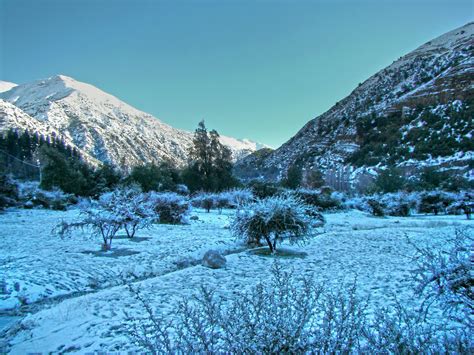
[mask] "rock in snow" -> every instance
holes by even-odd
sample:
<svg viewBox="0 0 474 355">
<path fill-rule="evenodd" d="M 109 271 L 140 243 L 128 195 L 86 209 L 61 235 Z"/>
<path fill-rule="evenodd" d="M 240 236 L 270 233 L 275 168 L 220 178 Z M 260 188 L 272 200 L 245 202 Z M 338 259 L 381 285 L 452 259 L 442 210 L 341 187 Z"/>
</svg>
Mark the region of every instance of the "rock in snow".
<svg viewBox="0 0 474 355">
<path fill-rule="evenodd" d="M 222 268 L 226 266 L 226 259 L 219 251 L 215 250 L 210 250 L 205 253 L 205 254 L 202 260 L 202 265 L 209 268 L 216 269 Z"/>
</svg>

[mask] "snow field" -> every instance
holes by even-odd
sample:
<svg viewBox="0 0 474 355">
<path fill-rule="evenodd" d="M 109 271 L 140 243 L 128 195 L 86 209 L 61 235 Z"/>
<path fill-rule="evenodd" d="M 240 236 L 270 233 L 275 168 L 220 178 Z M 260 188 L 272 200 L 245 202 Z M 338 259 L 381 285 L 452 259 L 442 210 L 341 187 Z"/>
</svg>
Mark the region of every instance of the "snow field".
<svg viewBox="0 0 474 355">
<path fill-rule="evenodd" d="M 48 304 L 40 304 L 22 319 L 8 334 L 10 353 L 75 351 L 80 352 L 131 350 L 135 349 L 124 333 L 126 320 L 125 311 L 139 318 L 143 311 L 125 285 L 112 286 L 122 281 L 121 275 L 128 275 L 127 280 L 136 280 L 133 284 L 159 313 L 165 314 L 174 307 L 180 299 L 194 295 L 201 284 L 207 284 L 226 298 L 267 278 L 275 258 L 256 255 L 241 249 L 242 245 L 229 234 L 228 221 L 234 212 L 226 209 L 220 215 L 216 210 L 208 214 L 200 210 L 194 210 L 190 215 L 197 215 L 199 220 L 191 220 L 191 224 L 182 226 L 156 225 L 152 229 L 138 232 L 138 243 L 125 239 L 113 240 L 112 252 L 126 249 L 139 254 L 114 257 L 96 256 L 84 251 L 98 251 L 100 240 L 88 240 L 86 230 L 64 240 L 51 236 L 49 232 L 54 224 L 62 218 L 73 219 L 78 211 L 58 212 L 41 210 L 8 212 L 0 215 L 3 233 L 4 252 L 1 257 L 1 273 L 10 291 L 17 281 L 21 289 L 2 296 L 1 305 L 3 309 L 18 305 L 21 298 L 31 301 L 50 299 Z M 442 246 L 445 241 L 453 236 L 455 227 L 472 228 L 472 223 L 461 216 L 428 216 L 376 218 L 358 211 L 325 214 L 327 222 L 320 235 L 304 246 L 281 245 L 281 247 L 308 253 L 305 258 L 278 258 L 283 265 L 293 268 L 297 274 L 312 274 L 318 282 L 322 282 L 329 288 L 352 282 L 356 277 L 359 292 L 370 297 L 371 308 L 391 303 L 394 295 L 405 305 L 416 305 L 410 272 L 413 268 L 413 247 L 407 242 L 406 237 L 420 245 Z M 186 258 L 199 259 L 209 248 L 236 252 L 228 256 L 226 269 L 211 270 L 198 265 L 180 269 L 174 263 Z M 71 298 L 60 301 L 50 297 L 65 295 Z M 81 291 L 91 292 L 83 295 L 74 294 Z"/>
</svg>

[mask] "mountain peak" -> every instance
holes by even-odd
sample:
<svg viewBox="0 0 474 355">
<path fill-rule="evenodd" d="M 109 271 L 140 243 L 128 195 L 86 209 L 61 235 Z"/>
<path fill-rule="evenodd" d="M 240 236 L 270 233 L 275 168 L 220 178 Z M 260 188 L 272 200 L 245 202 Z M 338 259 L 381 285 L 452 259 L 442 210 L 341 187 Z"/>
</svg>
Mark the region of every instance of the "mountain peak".
<svg viewBox="0 0 474 355">
<path fill-rule="evenodd" d="M 188 149 L 192 143 L 193 133 L 176 129 L 162 122 L 158 119 L 129 105 L 92 85 L 78 81 L 68 76 L 60 74 L 30 83 L 22 84 L 6 92 L 0 94 L 0 98 L 16 106 L 44 126 L 50 126 L 82 153 L 101 161 L 110 163 L 125 170 L 148 162 L 171 161 L 181 166 L 186 162 Z M 221 141 L 230 148 L 235 160 L 256 150 L 260 145 L 247 140 L 239 140 L 221 135 Z M 18 128 L 26 129 L 28 124 L 18 121 Z"/>
<path fill-rule="evenodd" d="M 0 93 L 7 91 L 8 91 L 16 86 L 18 85 L 16 84 L 11 82 L 5 81 L 1 81 L 0 79 Z"/>
<path fill-rule="evenodd" d="M 46 84 L 54 87 L 58 84 L 63 86 L 66 91 L 70 92 L 76 92 L 87 97 L 96 103 L 100 103 L 102 104 L 106 103 L 119 106 L 129 106 L 119 99 L 113 96 L 90 84 L 79 81 L 71 77 L 61 74 L 59 74 L 42 81 Z"/>
</svg>

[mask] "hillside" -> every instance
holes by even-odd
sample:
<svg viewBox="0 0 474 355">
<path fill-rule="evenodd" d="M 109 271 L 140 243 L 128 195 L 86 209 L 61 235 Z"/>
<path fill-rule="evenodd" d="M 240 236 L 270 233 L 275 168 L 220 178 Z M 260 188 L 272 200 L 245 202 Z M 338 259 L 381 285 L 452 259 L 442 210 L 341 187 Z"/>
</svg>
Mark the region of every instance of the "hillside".
<svg viewBox="0 0 474 355">
<path fill-rule="evenodd" d="M 40 132 L 46 134 L 48 130 L 53 130 L 63 137 L 66 142 L 78 148 L 83 155 L 88 155 L 100 161 L 110 163 L 125 170 L 137 165 L 150 162 L 170 161 L 177 165 L 183 165 L 186 161 L 187 151 L 192 142 L 192 133 L 171 127 L 149 114 L 138 110 L 115 97 L 91 85 L 77 81 L 67 76 L 60 75 L 46 79 L 16 86 L 5 92 L 0 94 L 0 98 L 22 110 L 30 118 L 29 122 L 7 118 L 11 125 L 16 123 L 18 129 L 22 130 L 36 126 Z M 223 143 L 230 147 L 236 159 L 257 150 L 258 145 L 250 141 L 226 137 L 222 137 Z"/>
<path fill-rule="evenodd" d="M 260 161 L 258 171 L 245 168 L 254 157 L 250 156 L 240 162 L 235 170 L 246 179 L 262 177 L 269 180 L 278 180 L 284 177 L 289 167 L 296 164 L 306 171 L 320 168 L 330 182 L 336 175 L 352 185 L 374 166 L 381 167 L 394 164 L 402 166 L 421 166 L 448 162 L 465 165 L 466 160 L 472 160 L 473 108 L 474 91 L 472 84 L 474 77 L 474 22 L 469 24 L 436 38 L 397 60 L 362 83 L 348 96 L 334 105 L 331 109 L 307 123 L 294 137 Z"/>
<path fill-rule="evenodd" d="M 60 134 L 60 132 L 46 122 L 41 122 L 27 114 L 17 107 L 10 103 L 0 99 L 0 134 L 5 134 L 10 130 L 16 130 L 27 131 L 32 134 L 42 135 L 46 137 L 60 137 L 64 139 L 64 142 L 72 148 L 79 149 L 69 137 L 65 137 Z M 98 166 L 99 161 L 87 153 L 83 152 L 81 155 L 84 160 L 94 166 Z"/>
</svg>

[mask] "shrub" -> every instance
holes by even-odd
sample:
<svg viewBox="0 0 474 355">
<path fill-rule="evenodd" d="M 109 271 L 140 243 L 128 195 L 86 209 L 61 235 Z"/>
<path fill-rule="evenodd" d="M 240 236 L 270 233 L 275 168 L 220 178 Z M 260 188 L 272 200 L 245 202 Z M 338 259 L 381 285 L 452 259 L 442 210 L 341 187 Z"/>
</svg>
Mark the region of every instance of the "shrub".
<svg viewBox="0 0 474 355">
<path fill-rule="evenodd" d="M 285 191 L 284 190 L 284 189 L 277 185 L 273 183 L 266 182 L 258 180 L 255 180 L 249 183 L 249 187 L 251 190 L 254 196 L 258 198 L 265 198 L 275 196 Z"/>
<path fill-rule="evenodd" d="M 296 198 L 289 196 L 278 196 L 271 197 L 246 205 L 244 209 L 236 213 L 231 228 L 234 236 L 244 239 L 247 244 L 252 244 L 261 245 L 262 239 L 267 243 L 271 252 L 276 250 L 277 242 L 287 239 L 292 243 L 302 242 L 311 236 L 311 227 L 319 226 L 323 224 L 322 217 L 309 206 L 306 205 Z"/>
<path fill-rule="evenodd" d="M 170 192 L 166 193 L 162 193 L 150 192 L 148 196 L 149 200 L 155 211 L 159 216 L 159 222 L 165 224 L 178 224 L 185 223 L 187 215 L 189 212 L 189 204 L 188 200 L 184 197 L 178 194 Z"/>
<path fill-rule="evenodd" d="M 406 217 L 410 216 L 412 210 L 416 210 L 419 203 L 419 193 L 388 193 L 380 196 L 381 203 L 384 207 L 385 213 L 390 216 L 395 216 Z"/>
<path fill-rule="evenodd" d="M 160 165 L 150 164 L 135 167 L 127 178 L 127 182 L 134 184 L 138 184 L 144 192 L 155 191 L 175 191 L 180 181 L 178 170 L 170 163 L 166 162 L 162 162 Z"/>
<path fill-rule="evenodd" d="M 227 205 L 226 208 L 239 208 L 247 203 L 252 202 L 255 198 L 251 190 L 245 188 L 241 189 L 234 189 L 222 192 L 217 195 L 221 196 L 224 201 L 227 201 Z"/>
<path fill-rule="evenodd" d="M 474 199 L 472 193 L 468 192 L 462 192 L 457 195 L 457 196 L 456 200 L 448 207 L 447 212 L 453 214 L 463 213 L 465 214 L 467 219 L 471 219 L 472 210 L 474 209 Z"/>
<path fill-rule="evenodd" d="M 248 189 L 234 189 L 230 190 L 212 194 L 208 193 L 202 193 L 198 194 L 193 197 L 191 202 L 193 206 L 203 208 L 207 210 L 207 212 L 214 208 L 221 210 L 225 208 L 238 208 L 243 205 L 253 200 L 254 198 L 252 191 Z"/>
<path fill-rule="evenodd" d="M 291 272 L 284 272 L 281 266 L 273 265 L 270 283 L 255 285 L 250 291 L 238 293 L 237 297 L 227 302 L 217 296 L 212 290 L 202 287 L 199 293 L 190 300 L 182 301 L 176 311 L 170 315 L 173 320 L 168 322 L 157 316 L 139 292 L 130 287 L 131 291 L 142 305 L 146 315 L 145 319 L 134 319 L 129 316 L 130 327 L 128 334 L 132 341 L 150 353 L 291 353 L 345 351 L 357 348 L 356 336 L 363 326 L 363 303 L 352 293 L 323 293 L 323 288 L 315 284 L 310 277 L 299 280 L 293 277 Z"/>
<path fill-rule="evenodd" d="M 123 220 L 123 224 L 122 226 L 125 230 L 128 237 L 133 238 L 136 232 L 140 229 L 149 227 L 149 225 L 160 217 L 153 208 L 152 202 L 147 194 L 142 193 L 138 186 L 129 186 L 131 187 L 120 188 L 108 193 L 102 195 L 99 199 L 101 207 L 117 215 L 122 216 Z"/>
<path fill-rule="evenodd" d="M 452 194 L 440 191 L 433 191 L 429 192 L 426 192 L 421 195 L 420 212 L 425 213 L 433 213 L 438 216 L 439 212 L 446 211 L 447 207 L 455 201 L 456 199 L 454 194 Z"/>
<path fill-rule="evenodd" d="M 356 283 L 347 288 L 343 287 L 330 292 L 322 285 L 315 284 L 311 275 L 297 279 L 292 271 L 286 271 L 278 264 L 274 264 L 268 281 L 256 285 L 248 290 L 236 292 L 231 300 L 219 296 L 212 290 L 203 286 L 197 295 L 183 300 L 171 312 L 160 317 L 137 289 L 129 285 L 129 290 L 144 310 L 138 318 L 126 313 L 128 326 L 125 333 L 134 344 L 149 353 L 253 353 L 262 354 L 293 353 L 299 354 L 310 353 L 344 353 L 400 353 L 404 354 L 427 353 L 473 353 L 468 330 L 451 330 L 430 321 L 422 314 L 409 311 L 398 303 L 392 308 L 376 309 L 372 317 L 368 311 L 368 302 L 357 295 Z"/>
<path fill-rule="evenodd" d="M 370 213 L 376 216 L 385 216 L 383 215 L 406 217 L 410 215 L 413 210 L 417 211 L 420 197 L 419 193 L 407 193 L 397 192 L 399 193 L 375 194 L 377 195 L 356 197 L 348 199 L 343 203 L 343 208 L 356 209 Z"/>
<path fill-rule="evenodd" d="M 332 190 L 318 190 L 302 189 L 298 189 L 294 194 L 305 203 L 313 206 L 322 211 L 335 210 L 342 208 L 342 204 L 337 194 L 333 194 Z"/>
<path fill-rule="evenodd" d="M 0 210 L 9 207 L 17 205 L 18 194 L 18 190 L 16 185 L 5 175 L 0 175 Z"/>
<path fill-rule="evenodd" d="M 461 323 L 466 323 L 472 326 L 472 321 L 471 317 L 474 311 L 474 294 L 473 292 L 474 282 L 472 262 L 472 247 L 474 240 L 471 230 L 465 229 L 466 230 L 457 229 L 453 239 L 447 242 L 442 250 L 434 250 L 431 248 L 420 247 L 410 241 L 410 243 L 416 250 L 416 257 L 417 267 L 413 272 L 414 277 L 417 282 L 417 292 L 424 295 L 427 301 L 435 300 L 440 302 L 442 308 L 445 312 L 445 316 L 456 320 Z"/>
<path fill-rule="evenodd" d="M 216 207 L 221 213 L 224 208 L 230 208 L 231 206 L 231 202 L 228 195 L 226 194 L 217 194 L 215 197 L 215 205 Z"/>
<path fill-rule="evenodd" d="M 40 205 L 46 208 L 49 208 L 55 210 L 66 210 L 69 205 L 77 201 L 74 195 L 70 194 L 66 194 L 58 189 L 54 189 L 51 191 L 45 191 L 40 189 L 36 191 L 36 192 L 31 201 L 32 201 L 34 205 Z"/>
<path fill-rule="evenodd" d="M 371 214 L 378 217 L 382 217 L 385 216 L 385 212 L 384 207 L 378 200 L 374 199 L 369 199 L 367 202 L 369 207 L 370 207 Z"/>
<path fill-rule="evenodd" d="M 95 201 L 81 206 L 80 221 L 69 223 L 62 221 L 53 229 L 53 233 L 63 237 L 70 235 L 71 231 L 78 228 L 83 229 L 87 227 L 91 228 L 93 237 L 94 236 L 102 238 L 102 249 L 106 251 L 111 249 L 112 241 L 119 229 L 123 226 L 125 221 L 123 216 L 112 210 L 103 208 L 100 202 Z"/>
<path fill-rule="evenodd" d="M 205 209 L 208 213 L 209 213 L 211 209 L 215 208 L 217 204 L 216 199 L 217 194 L 207 193 L 199 193 L 192 198 L 191 202 L 192 206 Z"/>
<path fill-rule="evenodd" d="M 59 189 L 55 188 L 50 191 L 42 190 L 39 186 L 39 182 L 22 182 L 18 184 L 19 196 L 20 200 L 26 208 L 40 207 L 58 210 L 66 210 L 68 206 L 77 203 L 78 199 L 74 195 L 65 193 Z"/>
</svg>

